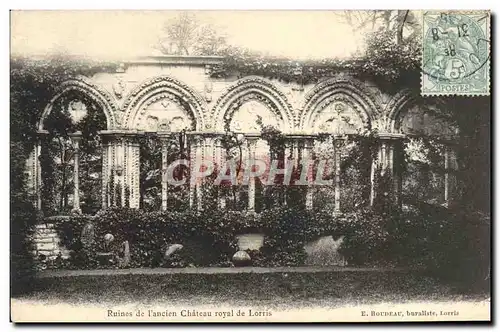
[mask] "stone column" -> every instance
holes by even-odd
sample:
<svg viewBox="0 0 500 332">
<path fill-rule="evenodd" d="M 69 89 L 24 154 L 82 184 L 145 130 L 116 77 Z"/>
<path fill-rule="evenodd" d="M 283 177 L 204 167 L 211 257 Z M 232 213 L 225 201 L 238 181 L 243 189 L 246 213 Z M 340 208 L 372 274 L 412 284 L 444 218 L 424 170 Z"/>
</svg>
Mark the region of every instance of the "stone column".
<svg viewBox="0 0 500 332">
<path fill-rule="evenodd" d="M 129 151 L 128 146 L 129 148 L 129 139 L 128 135 L 124 135 L 122 138 L 121 144 L 122 156 L 122 162 L 123 172 L 122 179 L 121 192 L 122 200 L 121 198 L 122 207 L 128 207 L 127 205 L 127 201 L 129 198 L 127 200 L 127 188 L 129 184 Z"/>
<path fill-rule="evenodd" d="M 201 191 L 201 187 L 198 180 L 194 178 L 194 174 L 197 166 L 199 167 L 202 159 L 201 142 L 201 138 L 195 134 L 191 134 L 189 141 L 190 147 L 190 168 L 189 199 L 189 203 L 190 207 L 194 207 L 195 198 L 195 194 L 196 196 L 197 209 L 200 210 L 202 209 L 202 199 L 203 195 Z"/>
<path fill-rule="evenodd" d="M 31 173 L 31 178 L 30 182 L 33 193 L 36 197 L 36 201 L 35 204 L 38 210 L 42 210 L 43 206 L 42 199 L 42 188 L 43 184 L 41 164 L 40 160 L 42 153 L 42 146 L 47 143 L 48 131 L 44 130 L 40 130 L 37 134 L 37 141 L 33 152 L 31 164 L 31 168 L 30 175 Z"/>
<path fill-rule="evenodd" d="M 168 205 L 168 184 L 167 171 L 168 165 L 169 135 L 166 133 L 157 133 L 161 141 L 162 150 L 162 166 L 161 170 L 162 178 L 161 176 L 162 182 L 162 210 L 166 212 Z"/>
<path fill-rule="evenodd" d="M 33 203 L 36 208 L 40 210 L 42 209 L 42 187 L 43 183 L 42 178 L 42 172 L 40 158 L 42 154 L 42 148 L 46 143 L 47 136 L 48 132 L 44 130 L 40 130 L 37 134 L 37 140 L 35 145 L 26 162 L 26 172 L 28 175 L 27 181 L 27 185 L 29 192 L 33 198 Z"/>
<path fill-rule="evenodd" d="M 116 192 L 116 186 L 119 181 L 119 177 L 121 174 L 120 166 L 118 158 L 119 153 L 118 144 L 118 138 L 113 134 L 110 138 L 110 143 L 108 147 L 109 151 L 110 167 L 110 177 L 112 176 L 113 180 L 111 184 L 111 178 L 109 179 L 110 183 L 108 184 L 109 190 L 108 189 L 109 201 L 109 206 L 113 207 L 116 206 L 117 201 Z"/>
<path fill-rule="evenodd" d="M 136 208 L 136 209 L 140 207 L 140 148 L 139 137 L 136 135 L 131 138 L 129 145 L 129 153 L 128 155 L 130 159 L 128 163 L 129 167 L 129 193 L 130 197 L 129 200 L 130 208 Z"/>
<path fill-rule="evenodd" d="M 255 212 L 255 200 L 256 190 L 255 177 L 253 176 L 249 178 L 248 197 L 248 211 L 251 212 Z M 248 137 L 247 140 L 249 154 L 248 155 L 249 162 L 250 162 L 252 166 L 256 157 L 256 145 L 258 138 L 254 137 Z"/>
<path fill-rule="evenodd" d="M 371 182 L 372 184 L 370 202 L 372 206 L 376 198 L 375 177 L 376 175 L 381 176 L 389 175 L 391 177 L 394 194 L 395 204 L 400 205 L 401 203 L 400 198 L 402 181 L 400 172 L 398 170 L 394 165 L 395 160 L 401 155 L 402 151 L 401 139 L 405 136 L 401 134 L 385 133 L 381 133 L 379 136 L 379 147 L 376 160 L 373 161 L 372 166 Z M 400 162 L 398 159 L 396 162 Z"/>
<path fill-rule="evenodd" d="M 222 138 L 219 136 L 214 139 L 215 150 L 216 162 L 219 166 L 219 168 L 222 168 L 224 166 L 225 160 L 225 151 L 222 145 Z"/>
<path fill-rule="evenodd" d="M 114 143 L 115 154 L 114 167 L 114 173 L 115 171 L 114 180 L 114 184 L 115 188 L 113 188 L 114 206 L 124 206 L 125 197 L 124 192 L 124 188 L 126 184 L 125 179 L 125 174 L 126 170 L 124 166 L 125 166 L 125 139 L 122 132 L 117 134 Z"/>
<path fill-rule="evenodd" d="M 115 189 L 112 186 L 110 182 L 112 176 L 114 176 L 115 166 L 116 147 L 114 142 L 115 138 L 113 131 L 104 130 L 98 133 L 101 135 L 102 143 L 102 208 L 114 206 L 114 202 L 110 198 L 114 196 Z"/>
<path fill-rule="evenodd" d="M 294 164 L 294 168 L 297 169 L 298 165 L 299 167 L 300 157 L 299 140 L 296 138 L 292 140 L 292 147 L 293 151 L 292 153 L 292 157 Z"/>
<path fill-rule="evenodd" d="M 108 207 L 108 192 L 109 170 L 109 153 L 108 139 L 101 135 L 102 149 L 102 167 L 101 182 L 102 180 L 101 187 L 101 195 L 102 199 L 101 204 L 101 208 L 104 209 Z"/>
<path fill-rule="evenodd" d="M 404 158 L 404 150 L 402 138 L 403 140 L 404 136 L 402 135 L 393 139 L 392 139 L 390 147 L 390 155 L 389 157 L 391 173 L 393 177 L 393 186 L 395 202 L 398 207 L 401 208 L 402 204 L 401 196 L 402 192 L 402 177 L 401 168 L 400 164 L 403 162 L 402 158 Z"/>
<path fill-rule="evenodd" d="M 79 185 L 79 144 L 81 140 L 81 136 L 82 136 L 81 132 L 76 132 L 69 135 L 73 143 L 74 149 L 75 149 L 74 154 L 74 190 L 73 203 L 73 207 L 72 211 L 77 213 L 81 213 L 80 203 L 79 190 L 80 190 Z"/>
<path fill-rule="evenodd" d="M 205 159 L 205 137 L 198 137 L 196 151 L 197 149 L 196 161 L 196 165 L 197 171 L 202 169 L 201 165 L 202 166 Z M 204 178 L 202 178 L 196 181 L 196 192 L 197 210 L 202 210 L 203 208 L 203 192 L 204 188 L 203 184 L 204 182 Z"/>
<path fill-rule="evenodd" d="M 303 140 L 302 147 L 302 154 L 301 159 L 302 165 L 304 165 L 303 161 L 309 161 L 312 156 L 313 140 L 307 138 Z M 313 191 L 310 185 L 308 184 L 306 188 L 306 199 L 305 201 L 306 209 L 312 209 L 313 207 Z M 306 172 L 307 176 L 306 175 L 306 179 L 310 184 L 311 180 L 310 178 L 309 180 L 310 171 L 309 173 L 309 168 L 305 169 L 302 169 L 302 172 Z M 312 163 L 310 164 L 305 164 L 308 165 L 312 165 Z"/>
<path fill-rule="evenodd" d="M 118 196 L 122 197 L 120 206 L 126 206 L 126 192 L 128 187 L 129 195 L 129 206 L 132 206 L 132 181 L 136 182 L 135 187 L 138 192 L 139 178 L 139 173 L 133 173 L 131 169 L 139 169 L 139 148 L 137 142 L 135 145 L 133 142 L 135 135 L 125 131 L 100 131 L 104 143 L 103 148 L 103 190 L 106 192 L 103 195 L 103 207 L 110 207 L 118 205 Z M 117 190 L 118 184 L 120 187 L 119 193 Z M 138 201 L 136 205 L 138 208 Z M 111 177 L 113 178 L 112 184 Z"/>
<path fill-rule="evenodd" d="M 342 150 L 341 152 L 342 144 L 344 139 L 340 137 L 335 136 L 333 144 L 334 152 L 334 195 L 335 199 L 334 210 L 336 213 L 340 213 L 340 200 L 341 190 L 340 186 L 341 160 L 341 156 Z"/>
</svg>

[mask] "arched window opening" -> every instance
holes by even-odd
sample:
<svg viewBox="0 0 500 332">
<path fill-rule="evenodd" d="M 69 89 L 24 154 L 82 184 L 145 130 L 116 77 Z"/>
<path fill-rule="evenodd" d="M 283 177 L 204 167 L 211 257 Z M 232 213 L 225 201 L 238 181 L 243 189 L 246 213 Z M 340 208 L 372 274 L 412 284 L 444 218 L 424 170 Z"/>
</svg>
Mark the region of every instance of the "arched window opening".
<svg viewBox="0 0 500 332">
<path fill-rule="evenodd" d="M 92 214 L 101 208 L 102 156 L 102 146 L 99 131 L 106 129 L 106 116 L 100 107 L 84 94 L 70 91 L 62 95 L 53 103 L 51 111 L 42 122 L 45 134 L 40 157 L 42 177 L 42 208 L 47 215 L 60 214 L 67 214 L 76 209 L 80 212 Z M 75 169 L 78 170 L 79 191 L 77 197 L 75 197 Z M 75 160 L 79 164 L 75 168 Z"/>
<path fill-rule="evenodd" d="M 425 107 L 413 106 L 400 117 L 396 125 L 400 132 L 406 135 L 407 139 L 404 145 L 404 151 L 407 159 L 406 168 L 403 174 L 402 193 L 403 199 L 411 199 L 426 202 L 430 204 L 447 205 L 454 200 L 457 185 L 455 173 L 458 167 L 454 150 L 454 142 L 458 133 L 456 127 L 439 116 L 439 110 L 432 107 Z"/>
</svg>

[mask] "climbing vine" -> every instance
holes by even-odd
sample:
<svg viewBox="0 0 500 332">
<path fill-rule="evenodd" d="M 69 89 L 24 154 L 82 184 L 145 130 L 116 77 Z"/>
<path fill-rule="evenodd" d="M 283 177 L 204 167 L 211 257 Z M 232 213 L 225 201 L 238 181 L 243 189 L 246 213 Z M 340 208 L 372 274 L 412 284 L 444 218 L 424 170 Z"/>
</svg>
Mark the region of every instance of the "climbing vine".
<svg viewBox="0 0 500 332">
<path fill-rule="evenodd" d="M 403 83 L 406 88 L 419 88 L 421 49 L 421 44 L 418 38 L 409 38 L 397 42 L 396 31 L 376 31 L 366 36 L 367 47 L 365 53 L 358 58 L 346 59 L 337 59 L 331 58 L 316 60 L 299 60 L 281 57 L 273 57 L 249 50 L 235 47 L 228 47 L 219 53 L 225 58 L 222 63 L 211 67 L 211 76 L 217 78 L 232 76 L 256 75 L 288 82 L 294 82 L 304 85 L 317 83 L 320 79 L 338 74 L 339 70 L 346 72 L 355 77 L 376 81 L 380 89 L 393 91 L 399 87 L 399 83 Z"/>
</svg>

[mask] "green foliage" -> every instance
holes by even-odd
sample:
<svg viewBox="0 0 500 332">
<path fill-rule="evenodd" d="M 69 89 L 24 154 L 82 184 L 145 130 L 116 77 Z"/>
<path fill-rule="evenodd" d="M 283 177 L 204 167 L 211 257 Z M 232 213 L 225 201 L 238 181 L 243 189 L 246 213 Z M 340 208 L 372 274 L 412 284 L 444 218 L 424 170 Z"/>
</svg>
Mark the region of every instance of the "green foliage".
<svg viewBox="0 0 500 332">
<path fill-rule="evenodd" d="M 163 266 L 227 266 L 236 250 L 235 235 L 258 232 L 267 235 L 262 253 L 265 257 L 264 263 L 271 266 L 301 265 L 305 259 L 303 248 L 304 242 L 318 236 L 331 233 L 331 216 L 326 213 L 293 210 L 288 208 L 269 209 L 260 216 L 238 211 L 218 211 L 150 212 L 128 209 L 110 209 L 99 212 L 95 217 L 85 216 L 60 217 L 55 223 L 61 235 L 61 244 L 73 251 L 71 266 L 75 268 L 89 268 L 98 267 L 91 256 L 102 250 L 103 238 L 106 233 L 113 234 L 117 243 L 129 240 L 132 256 L 132 266 L 150 267 Z M 84 225 L 90 221 L 95 225 L 96 245 L 92 254 L 84 252 L 80 237 Z M 163 256 L 168 246 L 177 242 L 185 246 L 173 260 L 165 261 Z M 88 262 L 83 267 L 82 262 Z"/>
<path fill-rule="evenodd" d="M 212 77 L 218 78 L 222 77 L 256 75 L 305 85 L 317 83 L 320 79 L 333 76 L 341 70 L 347 72 L 355 77 L 377 81 L 380 88 L 392 91 L 399 88 L 398 84 L 404 82 L 404 87 L 419 89 L 419 80 L 421 52 L 421 46 L 418 38 L 408 38 L 398 41 L 396 37 L 397 31 L 389 30 L 380 30 L 367 34 L 366 40 L 367 44 L 365 53 L 361 57 L 350 59 L 334 59 L 330 58 L 319 60 L 299 60 L 288 58 L 266 56 L 260 53 L 235 47 L 228 47 L 217 53 L 225 57 L 223 63 L 212 67 L 211 72 Z"/>
<path fill-rule="evenodd" d="M 102 71 L 110 71 L 116 68 L 115 64 L 97 62 L 60 55 L 44 59 L 38 59 L 18 57 L 11 58 L 10 85 L 10 123 L 11 141 L 18 143 L 15 149 L 11 151 L 11 156 L 22 154 L 26 160 L 29 153 L 33 148 L 37 139 L 37 125 L 43 111 L 55 95 L 60 84 L 64 81 L 79 75 L 90 75 Z M 42 192 L 44 211 L 49 214 L 53 214 L 57 211 L 61 212 L 65 209 L 71 178 L 71 171 L 67 161 L 70 154 L 66 154 L 59 165 L 53 164 L 53 157 L 57 154 L 59 158 L 64 151 L 70 152 L 67 133 L 78 130 L 83 132 L 82 149 L 80 161 L 80 169 L 82 173 L 94 174 L 100 172 L 100 164 L 94 156 L 100 152 L 96 148 L 100 146 L 97 130 L 102 128 L 103 119 L 104 115 L 90 102 L 86 102 L 89 111 L 86 117 L 75 126 L 71 122 L 63 107 L 70 100 L 76 96 L 70 93 L 62 96 L 55 104 L 53 110 L 45 125 L 49 131 L 49 135 L 41 161 L 42 167 L 42 177 L 44 181 Z M 98 194 L 94 189 L 100 187 L 96 184 L 101 180 L 89 177 L 84 177 L 81 186 L 84 192 L 82 199 L 82 208 L 87 212 L 95 212 L 98 207 Z M 79 99 L 85 101 L 85 96 L 78 95 Z M 58 191 L 60 197 L 56 200 L 55 196 Z"/>
<path fill-rule="evenodd" d="M 247 49 L 243 49 L 235 47 L 228 47 L 217 54 L 224 57 L 223 63 L 211 66 L 211 76 L 215 78 L 222 78 L 234 76 L 243 77 L 249 75 L 256 75 L 273 79 L 277 79 L 286 82 L 296 82 L 300 84 L 315 84 L 320 78 L 333 76 L 340 69 L 355 72 L 355 69 L 360 67 L 360 62 L 356 60 L 330 59 L 301 61 L 289 58 L 267 56 Z"/>
<path fill-rule="evenodd" d="M 370 34 L 366 37 L 367 47 L 363 63 L 359 71 L 361 75 L 375 80 L 380 88 L 392 91 L 396 91 L 400 88 L 400 84 L 404 84 L 405 88 L 418 88 L 420 80 L 421 54 L 421 45 L 418 38 L 411 38 L 402 40 L 398 44 L 396 36 L 397 32 L 389 30 L 381 30 Z"/>
<path fill-rule="evenodd" d="M 31 251 L 33 248 L 33 238 L 34 226 L 37 220 L 37 215 L 32 203 L 32 198 L 28 195 L 26 187 L 25 171 L 25 165 L 26 151 L 22 144 L 18 142 L 11 141 L 10 146 L 11 152 L 15 151 L 17 154 L 11 154 L 10 163 L 10 224 L 10 258 L 11 293 L 15 294 L 22 292 L 28 291 L 34 271 L 34 266 Z"/>
<path fill-rule="evenodd" d="M 471 288 L 479 284 L 488 283 L 491 264 L 490 252 L 491 226 L 489 216 L 481 213 L 470 213 L 463 210 L 452 210 L 422 203 L 407 211 L 399 218 L 388 224 L 387 227 L 391 235 L 390 250 L 399 254 L 393 258 L 401 265 L 413 265 L 427 268 L 432 274 L 449 280 L 458 281 Z"/>
<path fill-rule="evenodd" d="M 392 254 L 388 249 L 387 244 L 390 238 L 390 235 L 386 228 L 391 216 L 379 214 L 370 209 L 366 209 L 342 215 L 338 217 L 339 229 L 343 230 L 344 239 L 339 251 L 351 265 L 372 265 L 376 266 L 392 264 Z"/>
<path fill-rule="evenodd" d="M 158 211 L 161 206 L 161 193 L 162 189 L 161 180 L 162 176 L 161 172 L 162 166 L 162 141 L 154 134 L 147 134 L 140 138 L 140 194 L 141 199 L 140 204 L 141 208 L 150 211 Z M 173 177 L 177 180 L 187 179 L 186 184 L 181 186 L 168 186 L 168 203 L 169 209 L 179 211 L 187 208 L 189 188 L 189 168 L 182 166 L 177 166 Z M 168 149 L 168 164 L 180 159 L 189 159 L 189 148 L 185 131 L 181 132 L 169 137 L 166 141 Z"/>
<path fill-rule="evenodd" d="M 237 251 L 236 238 L 238 234 L 259 233 L 264 235 L 264 246 L 258 251 L 248 250 L 254 266 L 299 266 L 304 264 L 306 257 L 304 245 L 323 236 L 331 236 L 336 239 L 343 236 L 343 241 L 339 250 L 351 266 L 402 266 L 425 267 L 435 275 L 456 279 L 467 282 L 487 276 L 489 265 L 489 219 L 482 215 L 469 215 L 425 205 L 395 214 L 380 213 L 373 209 L 366 209 L 355 212 L 335 215 L 326 210 L 300 210 L 284 207 L 270 208 L 259 215 L 236 211 L 222 211 L 146 212 L 141 210 L 113 209 L 102 211 L 94 217 L 74 216 L 61 219 L 55 223 L 61 234 L 62 244 L 73 250 L 69 266 L 73 268 L 89 268 L 102 267 L 92 257 L 103 250 L 103 236 L 109 233 L 114 235 L 116 244 L 129 240 L 132 256 L 131 267 L 232 266 L 231 257 Z M 90 220 L 95 225 L 96 245 L 90 253 L 83 251 L 80 238 L 83 227 Z M 163 257 L 168 246 L 179 242 L 185 247 L 167 260 Z"/>
<path fill-rule="evenodd" d="M 70 135 L 79 130 L 82 135 L 79 151 L 79 165 L 81 197 L 81 210 L 86 213 L 94 213 L 100 208 L 101 200 L 100 189 L 101 185 L 102 163 L 101 139 L 98 132 L 106 128 L 106 119 L 104 114 L 96 104 L 82 94 L 69 92 L 62 96 L 55 102 L 49 115 L 44 121 L 44 127 L 48 133 L 43 139 L 42 146 L 43 152 L 40 158 L 43 176 L 43 208 L 46 215 L 61 214 L 67 214 L 72 209 L 69 205 L 69 196 L 73 190 L 73 161 L 75 150 Z M 86 105 L 87 113 L 78 123 L 73 122 L 68 110 L 68 104 L 77 99 Z"/>
<path fill-rule="evenodd" d="M 90 76 L 101 71 L 107 72 L 116 69 L 116 64 L 98 62 L 85 59 L 67 57 L 69 56 L 60 55 L 49 58 L 41 59 L 18 57 L 11 58 L 10 67 L 10 125 L 11 139 L 17 141 L 22 142 L 29 150 L 34 144 L 36 140 L 36 125 L 43 111 L 55 94 L 60 84 L 67 79 L 80 75 Z"/>
</svg>

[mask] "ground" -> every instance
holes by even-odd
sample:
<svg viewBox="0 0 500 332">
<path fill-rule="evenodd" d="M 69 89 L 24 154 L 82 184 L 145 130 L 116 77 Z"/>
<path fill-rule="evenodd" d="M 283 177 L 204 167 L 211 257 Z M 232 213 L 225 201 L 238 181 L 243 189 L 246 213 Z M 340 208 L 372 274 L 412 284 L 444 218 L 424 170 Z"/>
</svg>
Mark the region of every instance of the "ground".
<svg viewBox="0 0 500 332">
<path fill-rule="evenodd" d="M 427 301 L 437 302 L 446 301 L 481 301 L 489 298 L 488 291 L 474 291 L 427 276 L 420 271 L 406 270 L 358 268 L 205 268 L 192 269 L 147 269 L 43 272 L 32 284 L 33 289 L 30 293 L 14 297 L 18 301 L 24 301 L 49 305 L 63 303 L 75 305 L 90 304 L 108 305 L 125 304 L 157 305 L 163 303 L 169 304 L 206 305 L 223 303 L 229 305 L 258 305 L 265 308 L 302 307 L 339 307 L 350 305 L 385 303 L 403 303 Z"/>
</svg>

